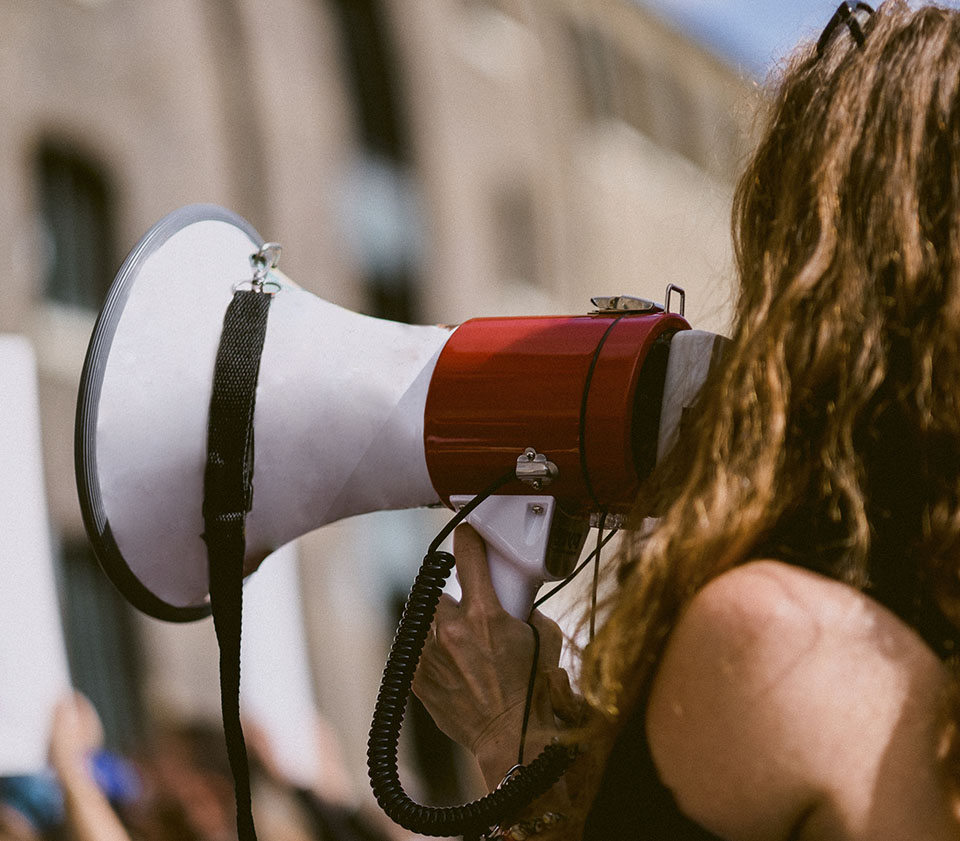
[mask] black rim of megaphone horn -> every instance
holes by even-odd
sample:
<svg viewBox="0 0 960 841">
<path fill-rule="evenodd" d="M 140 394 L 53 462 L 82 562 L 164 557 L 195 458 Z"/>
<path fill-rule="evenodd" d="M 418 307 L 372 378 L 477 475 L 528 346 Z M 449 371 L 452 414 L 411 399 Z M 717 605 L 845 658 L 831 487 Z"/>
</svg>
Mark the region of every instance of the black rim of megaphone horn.
<svg viewBox="0 0 960 841">
<path fill-rule="evenodd" d="M 171 212 L 152 227 L 127 256 L 110 288 L 93 330 L 81 374 L 75 427 L 75 467 L 80 505 L 86 531 L 99 562 L 110 580 L 130 603 L 144 613 L 166 621 L 185 622 L 204 618 L 211 613 L 209 602 L 200 605 L 176 606 L 164 601 L 146 587 L 130 569 L 117 545 L 104 509 L 97 466 L 96 443 L 97 417 L 106 363 L 117 328 L 134 282 L 143 263 L 175 234 L 192 224 L 208 221 L 221 221 L 237 227 L 251 239 L 255 252 L 264 241 L 250 223 L 238 215 L 220 206 L 209 204 L 194 204 Z"/>
</svg>

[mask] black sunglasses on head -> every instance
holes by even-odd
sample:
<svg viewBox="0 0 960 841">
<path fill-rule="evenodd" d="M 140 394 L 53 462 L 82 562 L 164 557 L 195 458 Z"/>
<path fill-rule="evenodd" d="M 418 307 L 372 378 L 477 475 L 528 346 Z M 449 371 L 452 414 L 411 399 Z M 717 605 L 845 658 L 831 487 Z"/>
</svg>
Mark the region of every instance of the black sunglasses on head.
<svg viewBox="0 0 960 841">
<path fill-rule="evenodd" d="M 865 36 L 856 13 L 865 12 L 869 16 L 874 14 L 874 9 L 866 3 L 862 2 L 851 3 L 847 2 L 842 2 L 835 13 L 826 26 L 817 43 L 817 57 L 821 58 L 835 31 L 840 24 L 845 24 L 859 47 L 863 47 L 865 43 Z"/>
</svg>

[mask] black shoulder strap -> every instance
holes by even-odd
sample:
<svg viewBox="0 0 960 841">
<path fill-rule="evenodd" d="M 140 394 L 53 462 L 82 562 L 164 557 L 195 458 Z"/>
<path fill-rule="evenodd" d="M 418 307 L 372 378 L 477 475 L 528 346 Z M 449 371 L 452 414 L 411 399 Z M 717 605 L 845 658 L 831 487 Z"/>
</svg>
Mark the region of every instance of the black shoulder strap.
<svg viewBox="0 0 960 841">
<path fill-rule="evenodd" d="M 216 362 L 209 416 L 203 511 L 205 526 L 204 539 L 208 548 L 210 597 L 215 628 L 220 650 L 220 680 L 222 713 L 227 750 L 235 784 L 239 841 L 256 841 L 251 805 L 248 759 L 240 720 L 239 698 L 243 563 L 245 552 L 245 518 L 253 506 L 254 414 L 258 374 L 272 295 L 261 291 L 236 291 L 226 312 Z"/>
</svg>

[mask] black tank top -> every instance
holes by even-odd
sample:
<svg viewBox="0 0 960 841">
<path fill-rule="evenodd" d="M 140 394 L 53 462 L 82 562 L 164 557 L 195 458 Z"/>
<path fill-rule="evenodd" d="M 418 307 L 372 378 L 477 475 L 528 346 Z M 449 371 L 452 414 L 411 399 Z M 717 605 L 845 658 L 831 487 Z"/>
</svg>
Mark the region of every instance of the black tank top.
<svg viewBox="0 0 960 841">
<path fill-rule="evenodd" d="M 681 813 L 669 789 L 661 781 L 651 755 L 646 735 L 644 710 L 640 709 L 631 715 L 618 738 L 610 755 L 598 792 L 586 821 L 583 837 L 584 841 L 722 841 Z"/>
<path fill-rule="evenodd" d="M 646 734 L 645 709 L 641 706 L 627 721 L 612 750 L 596 797 L 588 815 L 582 841 L 722 841 L 681 812 L 671 792 L 661 781 L 651 754 Z M 875 587 L 867 590 L 868 594 L 892 611 L 919 633 L 939 657 L 945 661 L 956 660 L 960 654 L 960 632 L 928 598 L 920 604 L 913 599 L 913 610 L 904 610 L 901 603 L 902 594 Z"/>
</svg>

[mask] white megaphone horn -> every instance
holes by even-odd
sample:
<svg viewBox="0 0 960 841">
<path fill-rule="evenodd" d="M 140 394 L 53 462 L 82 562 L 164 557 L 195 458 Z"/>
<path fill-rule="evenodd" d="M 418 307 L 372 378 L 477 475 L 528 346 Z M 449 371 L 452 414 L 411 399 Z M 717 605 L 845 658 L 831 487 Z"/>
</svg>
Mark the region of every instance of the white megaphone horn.
<svg viewBox="0 0 960 841">
<path fill-rule="evenodd" d="M 349 312 L 299 288 L 273 266 L 261 281 L 271 301 L 256 390 L 252 507 L 246 521 L 246 572 L 280 546 L 327 523 L 369 511 L 437 505 L 460 507 L 513 465 L 518 479 L 475 509 L 468 518 L 486 539 L 495 589 L 507 610 L 525 619 L 542 580 L 566 576 L 580 553 L 592 513 L 622 514 L 632 509 L 640 483 L 678 428 L 681 410 L 693 401 L 715 352 L 716 335 L 691 330 L 681 315 L 640 299 L 595 299 L 598 310 L 581 316 L 475 319 L 454 329 L 396 323 Z M 251 259 L 265 244 L 248 222 L 217 206 L 195 205 L 171 213 L 151 229 L 122 265 L 94 331 L 82 374 L 77 416 L 76 467 L 85 525 L 104 570 L 132 604 L 158 619 L 189 620 L 209 614 L 207 548 L 202 537 L 205 463 L 213 372 L 226 309 L 236 289 L 252 281 Z"/>
</svg>

